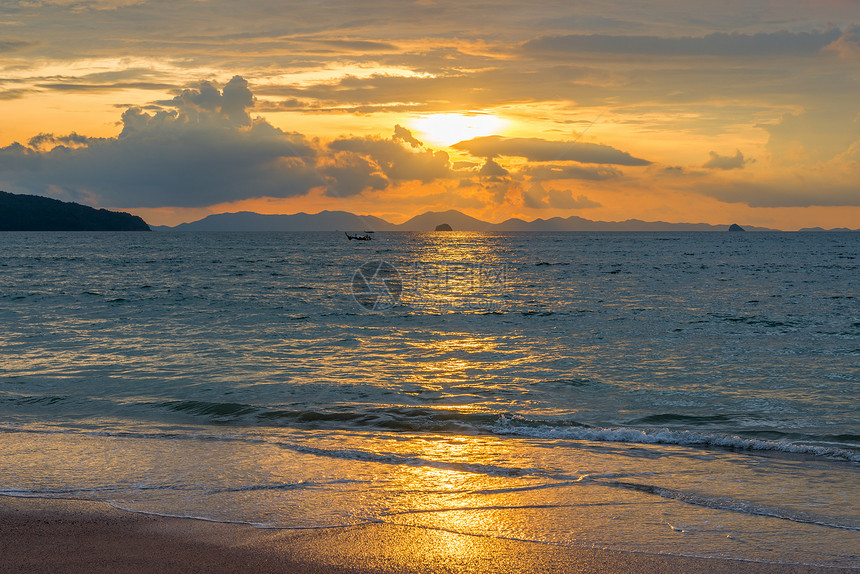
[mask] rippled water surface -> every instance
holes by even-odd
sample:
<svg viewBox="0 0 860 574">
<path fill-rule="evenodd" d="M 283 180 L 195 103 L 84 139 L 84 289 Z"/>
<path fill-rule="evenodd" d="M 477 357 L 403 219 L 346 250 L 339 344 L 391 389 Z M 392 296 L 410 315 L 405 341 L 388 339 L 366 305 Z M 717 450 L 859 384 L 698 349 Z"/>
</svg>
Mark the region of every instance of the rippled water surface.
<svg viewBox="0 0 860 574">
<path fill-rule="evenodd" d="M 429 233 L 378 233 L 372 242 L 348 242 L 339 233 L 7 233 L 0 236 L 0 493 L 22 496 L 60 496 L 104 500 L 129 510 L 294 528 L 332 526 L 378 521 L 567 545 L 592 545 L 629 550 L 860 567 L 860 413 L 857 402 L 860 356 L 860 234 L 844 233 Z"/>
</svg>

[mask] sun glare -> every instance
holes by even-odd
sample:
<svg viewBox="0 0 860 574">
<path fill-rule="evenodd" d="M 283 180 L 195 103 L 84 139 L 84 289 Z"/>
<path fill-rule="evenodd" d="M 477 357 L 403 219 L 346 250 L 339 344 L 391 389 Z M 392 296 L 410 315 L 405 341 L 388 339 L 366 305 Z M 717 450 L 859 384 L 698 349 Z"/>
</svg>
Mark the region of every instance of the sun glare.
<svg viewBox="0 0 860 574">
<path fill-rule="evenodd" d="M 435 145 L 449 146 L 459 142 L 477 137 L 492 135 L 498 133 L 506 124 L 505 120 L 489 114 L 472 114 L 443 113 L 427 115 L 417 118 L 409 122 L 410 127 L 418 133 L 419 138 Z"/>
</svg>

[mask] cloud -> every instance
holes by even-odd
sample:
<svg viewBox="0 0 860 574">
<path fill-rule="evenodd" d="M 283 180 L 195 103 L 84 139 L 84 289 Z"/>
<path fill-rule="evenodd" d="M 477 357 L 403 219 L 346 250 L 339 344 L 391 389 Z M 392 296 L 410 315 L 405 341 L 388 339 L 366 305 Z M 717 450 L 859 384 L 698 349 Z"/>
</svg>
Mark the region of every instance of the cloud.
<svg viewBox="0 0 860 574">
<path fill-rule="evenodd" d="M 344 51 L 353 52 L 394 52 L 398 50 L 397 46 L 388 42 L 384 42 L 364 40 L 317 40 L 318 43 L 328 47 L 336 48 L 340 54 Z"/>
<path fill-rule="evenodd" d="M 621 171 L 615 168 L 602 166 L 598 167 L 573 165 L 544 165 L 533 167 L 528 166 L 520 170 L 520 173 L 528 175 L 533 179 L 542 181 L 571 179 L 597 181 L 613 179 L 623 176 Z"/>
<path fill-rule="evenodd" d="M 632 166 L 641 166 L 650 165 L 649 161 L 634 157 L 627 153 L 606 145 L 590 143 L 553 141 L 536 138 L 505 138 L 501 136 L 488 136 L 471 139 L 452 146 L 465 151 L 476 157 L 494 158 L 500 156 L 522 157 L 532 161 L 546 162 L 571 161 L 582 163 L 609 164 Z"/>
<path fill-rule="evenodd" d="M 393 139 L 402 141 L 409 144 L 411 147 L 416 148 L 423 147 L 423 143 L 415 138 L 409 130 L 399 125 L 395 125 L 394 131 L 394 135 Z"/>
<path fill-rule="evenodd" d="M 737 150 L 735 156 L 723 156 L 713 151 L 709 152 L 710 158 L 702 167 L 710 169 L 730 170 L 743 168 L 745 164 L 755 160 L 745 159 L 740 150 Z"/>
<path fill-rule="evenodd" d="M 573 196 L 573 192 L 569 190 L 562 190 L 552 189 L 546 190 L 540 182 L 534 181 L 528 189 L 522 191 L 522 195 L 523 205 L 528 208 L 535 209 L 584 209 L 602 207 L 600 203 L 593 201 L 581 194 L 576 197 Z"/>
<path fill-rule="evenodd" d="M 320 167 L 320 172 L 325 176 L 326 188 L 325 194 L 332 197 L 347 197 L 357 195 L 367 190 L 382 190 L 388 187 L 389 182 L 380 171 L 378 166 L 357 154 L 347 152 L 336 153 L 326 163 Z"/>
<path fill-rule="evenodd" d="M 17 88 L 15 89 L 0 89 L 0 100 L 13 100 L 23 98 L 34 93 L 35 91 L 34 89 L 26 88 Z"/>
<path fill-rule="evenodd" d="M 7 40 L 0 40 L 0 53 L 10 53 L 20 51 L 25 49 L 34 45 L 34 43 L 32 42 L 17 40 L 5 39 Z"/>
<path fill-rule="evenodd" d="M 190 117 L 193 113 L 195 120 L 215 114 L 221 118 L 225 118 L 237 125 L 250 125 L 250 116 L 247 110 L 254 105 L 255 99 L 248 86 L 248 82 L 240 76 L 234 76 L 224 87 L 221 91 L 209 81 L 201 82 L 197 88 L 184 90 L 171 101 L 172 105 L 182 110 L 185 115 Z"/>
<path fill-rule="evenodd" d="M 583 209 L 600 207 L 603 205 L 598 202 L 593 201 L 581 194 L 574 198 L 571 190 L 558 190 L 550 189 L 548 192 L 548 202 L 550 207 L 562 209 Z"/>
<path fill-rule="evenodd" d="M 800 207 L 823 206 L 860 206 L 860 185 L 817 182 L 813 184 L 802 180 L 791 180 L 782 182 L 749 182 L 745 181 L 723 182 L 705 182 L 696 187 L 699 192 L 724 202 L 745 204 L 751 207 Z"/>
<path fill-rule="evenodd" d="M 860 26 L 852 26 L 846 30 L 844 34 L 837 40 L 827 47 L 827 50 L 831 51 L 841 57 L 848 59 L 856 59 L 860 54 Z"/>
<path fill-rule="evenodd" d="M 487 158 L 485 162 L 479 170 L 479 175 L 483 177 L 503 177 L 509 175 L 509 172 L 490 158 Z"/>
<path fill-rule="evenodd" d="M 254 101 L 244 79 L 236 76 L 221 91 L 208 81 L 182 92 L 172 102 L 174 109 L 147 113 L 137 108 L 129 108 L 121 115 L 122 132 L 115 138 L 89 138 L 72 133 L 66 136 L 42 134 L 31 139 L 29 147 L 16 144 L 0 149 L 0 178 L 12 188 L 42 194 L 58 189 L 72 200 L 97 201 L 99 205 L 121 207 L 195 207 L 252 197 L 286 197 L 303 194 L 327 183 L 316 167 L 317 149 L 301 134 L 285 132 L 260 119 L 252 120 L 247 111 Z M 49 145 L 55 146 L 45 152 L 40 149 Z"/>
<path fill-rule="evenodd" d="M 560 100 L 572 98 L 568 83 L 576 83 L 581 90 L 588 88 L 588 84 L 605 82 L 610 75 L 604 68 L 572 65 L 554 66 L 550 69 L 541 69 L 534 66 L 521 67 L 516 61 L 502 66 L 496 61 L 484 59 L 475 63 L 476 68 L 441 66 L 438 60 L 426 62 L 424 56 L 404 57 L 396 65 L 421 69 L 426 66 L 442 67 L 428 75 L 407 75 L 373 74 L 361 77 L 348 75 L 337 80 L 303 84 L 272 85 L 266 88 L 266 95 L 304 103 L 304 109 L 316 111 L 366 113 L 389 111 L 447 111 L 458 112 L 508 104 L 520 104 L 525 101 Z M 578 91 L 577 97 L 593 97 Z M 451 59 L 460 60 L 460 55 L 456 53 Z"/>
<path fill-rule="evenodd" d="M 576 53 L 589 53 L 684 56 L 711 56 L 749 58 L 762 57 L 808 56 L 817 54 L 824 48 L 839 39 L 842 33 L 835 28 L 826 31 L 802 32 L 781 31 L 770 33 L 745 34 L 739 33 L 714 33 L 699 37 L 668 37 L 641 35 L 620 35 L 580 34 L 557 36 L 545 36 L 527 42 L 522 46 L 526 53 L 544 56 L 550 55 L 565 56 Z"/>
<path fill-rule="evenodd" d="M 40 83 L 35 86 L 41 89 L 65 92 L 112 92 L 118 90 L 128 89 L 145 90 L 162 90 L 172 88 L 172 84 L 148 82 L 131 82 L 99 83 L 89 84 L 83 83 L 67 82 L 57 83 Z"/>
<path fill-rule="evenodd" d="M 376 166 L 390 180 L 395 182 L 408 181 L 420 181 L 425 183 L 453 176 L 447 153 L 426 148 L 412 149 L 405 147 L 402 142 L 417 142 L 408 130 L 395 128 L 395 136 L 391 140 L 375 137 L 337 139 L 328 144 L 329 149 L 336 152 L 349 152 Z"/>
<path fill-rule="evenodd" d="M 64 136 L 56 136 L 52 134 L 40 134 L 31 138 L 28 142 L 28 146 L 35 149 L 52 148 L 58 146 L 76 147 L 81 146 L 85 146 L 96 140 L 73 132 Z"/>
</svg>

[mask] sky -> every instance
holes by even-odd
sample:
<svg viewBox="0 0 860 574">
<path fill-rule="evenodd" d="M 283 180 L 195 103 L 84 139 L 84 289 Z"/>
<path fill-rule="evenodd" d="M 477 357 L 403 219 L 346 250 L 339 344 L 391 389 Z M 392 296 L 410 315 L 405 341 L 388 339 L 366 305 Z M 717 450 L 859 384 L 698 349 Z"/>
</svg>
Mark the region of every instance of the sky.
<svg viewBox="0 0 860 574">
<path fill-rule="evenodd" d="M 133 212 L 154 225 L 172 225 L 223 212 L 297 213 L 339 210 L 376 215 L 396 224 L 422 212 L 455 209 L 487 221 L 577 216 L 591 219 L 748 224 L 790 230 L 809 226 L 860 228 L 860 0 L 785 1 L 563 1 L 343 0 L 291 2 L 280 0 L 4 0 L 0 5 L 0 189 Z"/>
</svg>

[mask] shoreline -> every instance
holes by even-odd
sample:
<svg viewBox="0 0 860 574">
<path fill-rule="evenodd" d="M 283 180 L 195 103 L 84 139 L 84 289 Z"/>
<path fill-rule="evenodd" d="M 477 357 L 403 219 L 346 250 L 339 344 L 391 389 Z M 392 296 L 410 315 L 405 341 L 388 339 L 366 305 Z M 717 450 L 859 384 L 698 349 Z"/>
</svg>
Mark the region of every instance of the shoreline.
<svg viewBox="0 0 860 574">
<path fill-rule="evenodd" d="M 542 573 L 559 572 L 608 573 L 623 572 L 674 573 L 858 574 L 857 569 L 648 554 L 564 546 L 477 536 L 381 523 L 323 529 L 260 529 L 249 525 L 220 523 L 186 518 L 171 518 L 119 510 L 103 502 L 0 496 L 0 572 L 123 572 L 134 573 L 205 572 L 384 573 L 469 572 Z"/>
</svg>

